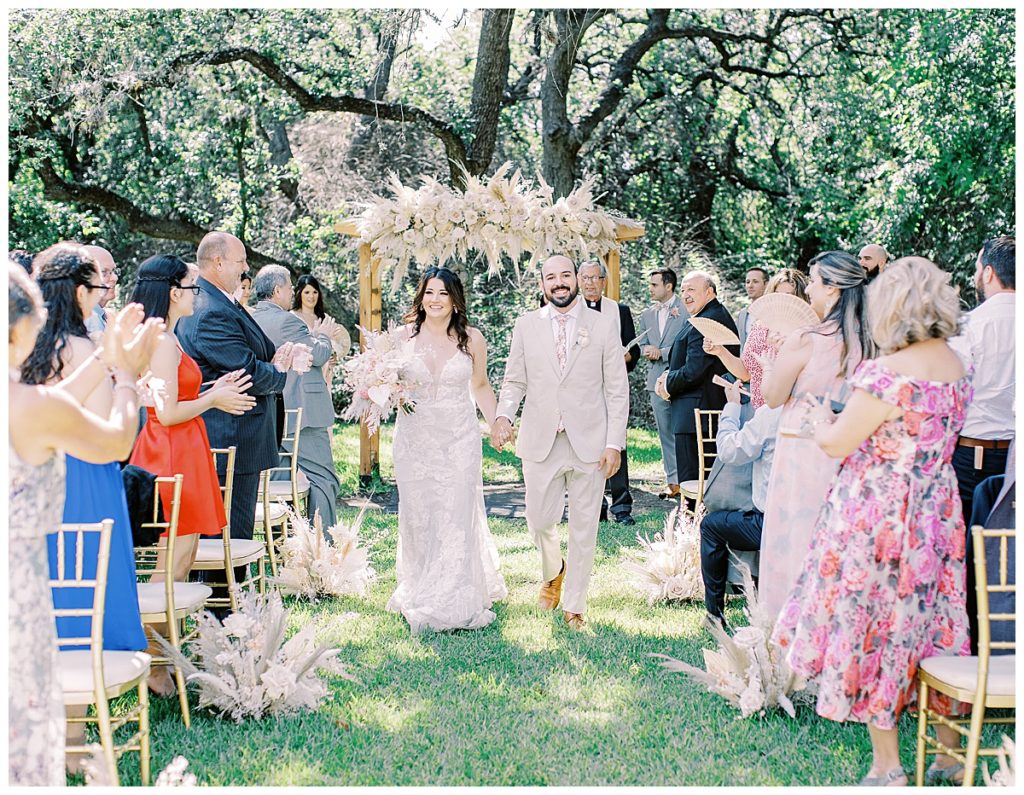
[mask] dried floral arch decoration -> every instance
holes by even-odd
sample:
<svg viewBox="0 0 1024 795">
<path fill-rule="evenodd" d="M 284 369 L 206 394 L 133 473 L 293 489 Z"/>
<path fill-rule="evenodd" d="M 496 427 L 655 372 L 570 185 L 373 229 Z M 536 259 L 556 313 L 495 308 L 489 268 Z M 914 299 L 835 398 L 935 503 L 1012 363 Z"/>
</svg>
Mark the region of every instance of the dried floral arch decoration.
<svg viewBox="0 0 1024 795">
<path fill-rule="evenodd" d="M 333 231 L 359 239 L 360 326 L 372 332 L 382 329 L 381 278 L 389 273 L 395 286 L 407 273 L 412 258 L 422 266 L 445 263 L 475 250 L 487 260 L 490 272 L 500 271 L 505 255 L 517 270 L 520 257 L 530 254 L 529 268 L 549 252 L 603 260 L 609 273 L 604 293 L 615 301 L 620 295 L 620 244 L 644 236 L 644 223 L 597 210 L 593 203 L 593 178 L 585 180 L 568 196 L 555 200 L 552 190 L 538 174 L 539 187 L 533 187 L 507 161 L 486 181 L 467 175 L 465 192 L 457 192 L 427 176 L 418 190 L 405 186 L 393 174 L 389 181 L 395 198 L 374 197 L 361 214 L 337 224 Z M 365 484 L 379 468 L 379 436 L 369 434 L 364 422 L 360 434 L 360 475 Z"/>
</svg>

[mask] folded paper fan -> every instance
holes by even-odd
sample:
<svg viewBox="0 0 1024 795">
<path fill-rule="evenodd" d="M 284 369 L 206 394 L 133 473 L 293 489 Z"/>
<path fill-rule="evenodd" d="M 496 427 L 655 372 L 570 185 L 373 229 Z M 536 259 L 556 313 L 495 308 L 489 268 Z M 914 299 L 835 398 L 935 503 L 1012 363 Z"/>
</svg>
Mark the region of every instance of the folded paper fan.
<svg viewBox="0 0 1024 795">
<path fill-rule="evenodd" d="M 809 304 L 796 296 L 784 293 L 773 293 L 764 296 L 751 303 L 748 310 L 749 316 L 772 331 L 785 335 L 801 327 L 817 324 L 821 321 Z"/>
<path fill-rule="evenodd" d="M 728 346 L 729 345 L 739 345 L 740 341 L 737 335 L 727 327 L 720 323 L 709 318 L 691 317 L 687 319 L 707 340 L 716 345 Z"/>
<path fill-rule="evenodd" d="M 339 339 L 332 339 L 332 347 L 337 356 L 342 359 L 348 356 L 351 352 L 352 342 L 349 332 L 344 327 L 339 325 L 338 327 L 340 330 Z"/>
</svg>

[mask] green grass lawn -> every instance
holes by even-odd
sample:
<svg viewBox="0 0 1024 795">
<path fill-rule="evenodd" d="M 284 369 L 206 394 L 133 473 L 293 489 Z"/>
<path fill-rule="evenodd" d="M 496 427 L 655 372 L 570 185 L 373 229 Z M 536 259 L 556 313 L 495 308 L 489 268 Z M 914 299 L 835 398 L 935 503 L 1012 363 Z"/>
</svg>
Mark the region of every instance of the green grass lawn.
<svg viewBox="0 0 1024 795">
<path fill-rule="evenodd" d="M 631 480 L 663 482 L 664 476 L 661 464 L 661 450 L 656 430 L 629 428 L 627 436 Z M 333 431 L 333 448 L 335 467 L 342 484 L 342 495 L 351 495 L 359 492 L 359 425 L 351 423 L 337 423 Z M 486 437 L 486 425 L 481 422 L 481 432 L 484 436 L 483 449 L 483 479 L 486 484 L 499 484 L 518 483 L 522 481 L 521 463 L 514 453 L 512 446 L 507 446 L 500 452 L 493 450 Z M 394 472 L 391 450 L 394 428 L 393 422 L 380 426 L 380 477 L 375 479 L 370 488 L 379 493 L 393 488 Z"/>
<path fill-rule="evenodd" d="M 491 520 L 510 596 L 496 607 L 497 621 L 482 631 L 410 635 L 402 618 L 383 609 L 393 588 L 397 517 L 377 512 L 367 515 L 363 536 L 374 540 L 373 559 L 380 576 L 366 598 L 341 598 L 312 605 L 290 601 L 292 626 L 317 623 L 319 641 L 337 646 L 358 683 L 332 678 L 330 697 L 317 713 L 236 724 L 194 709 L 192 729 L 184 730 L 175 700 L 152 699 L 153 774 L 182 753 L 202 785 L 234 785 L 841 785 L 856 782 L 868 767 L 869 742 L 862 726 L 831 723 L 802 708 L 794 721 L 781 713 L 743 721 L 727 703 L 677 675 L 664 674 L 648 652 L 664 652 L 698 665 L 711 637 L 699 626 L 704 611 L 699 604 L 649 606 L 633 590 L 621 565 L 623 549 L 635 546 L 634 529 L 652 534 L 660 525 L 660 515 L 641 515 L 638 529 L 602 524 L 588 611 L 590 631 L 578 635 L 560 625 L 560 612 L 543 612 L 535 606 L 539 560 L 522 521 Z M 902 727 L 904 765 L 913 765 L 912 725 L 907 717 Z M 123 784 L 137 783 L 137 760 L 132 755 L 121 761 Z M 726 618 L 740 623 L 740 600 L 733 600 Z"/>
</svg>

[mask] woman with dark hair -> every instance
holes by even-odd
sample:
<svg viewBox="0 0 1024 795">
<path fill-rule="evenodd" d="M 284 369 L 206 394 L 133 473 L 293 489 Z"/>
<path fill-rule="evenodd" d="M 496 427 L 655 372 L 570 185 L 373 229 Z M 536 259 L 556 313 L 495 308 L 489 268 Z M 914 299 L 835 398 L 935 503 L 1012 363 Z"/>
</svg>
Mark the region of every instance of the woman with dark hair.
<svg viewBox="0 0 1024 795">
<path fill-rule="evenodd" d="M 224 376 L 200 395 L 202 377 L 198 365 L 182 350 L 175 334 L 163 334 L 153 355 L 148 383 L 153 405 L 147 407 L 147 420 L 135 444 L 130 463 L 159 476 L 183 475 L 177 541 L 172 569 L 174 581 L 185 582 L 195 559 L 200 536 L 220 536 L 227 521 L 202 413 L 211 408 L 234 414 L 242 414 L 255 405 L 255 399 L 245 393 L 251 382 L 250 376 L 239 370 Z M 195 285 L 196 275 L 178 256 L 156 255 L 141 263 L 131 301 L 142 306 L 146 317 L 163 319 L 172 333 L 179 319 L 192 314 L 194 297 L 199 288 Z M 161 695 L 172 695 L 175 689 L 169 671 L 163 668 L 150 676 L 150 689 Z M 161 491 L 165 517 L 170 515 L 171 490 L 167 488 Z M 159 634 L 167 634 L 161 624 L 152 628 Z"/>
<path fill-rule="evenodd" d="M 487 525 L 483 499 L 481 435 L 476 412 L 478 406 L 489 426 L 495 422 L 496 399 L 486 374 L 487 345 L 481 333 L 468 325 L 463 287 L 457 275 L 445 267 L 429 267 L 423 274 L 402 332 L 415 343 L 414 377 L 420 384 L 413 413 L 399 413 L 394 436 L 393 456 L 399 495 L 399 536 L 396 568 L 398 585 L 386 608 L 404 615 L 414 635 L 422 630 L 477 629 L 494 621 L 493 602 L 504 598 L 508 593 L 498 569 L 498 554 Z"/>
<path fill-rule="evenodd" d="M 847 252 L 832 251 L 819 254 L 811 260 L 807 293 L 812 307 L 822 320 L 819 324 L 794 331 L 785 340 L 774 362 L 764 359 L 765 372 L 761 390 L 768 407 L 785 406 L 779 422 L 780 431 L 769 482 L 759 562 L 759 589 L 762 603 L 773 615 L 778 613 L 799 572 L 808 550 L 818 512 L 834 479 L 839 464 L 811 441 L 784 433 L 799 426 L 808 408 L 802 399 L 805 394 L 842 401 L 846 381 L 862 359 L 874 358 L 876 348 L 868 333 L 865 312 L 864 268 Z"/>
<path fill-rule="evenodd" d="M 111 517 L 113 521 L 103 634 L 104 649 L 140 651 L 147 646 L 140 618 L 131 530 L 118 454 L 100 463 L 96 458 L 86 461 L 69 454 L 66 458 L 66 483 L 62 521 L 66 523 L 95 523 Z M 71 243 L 59 243 L 43 251 L 35 259 L 34 270 L 47 310 L 46 321 L 38 335 L 31 353 L 21 366 L 22 382 L 37 385 L 54 384 L 98 354 L 95 344 L 88 338 L 84 322 L 108 288 L 101 280 L 97 264 L 84 247 Z M 102 378 L 83 385 L 74 394 L 85 409 L 100 417 L 109 417 L 121 391 L 136 391 L 134 376 L 114 373 L 114 379 Z M 53 589 L 53 603 L 60 608 L 82 607 L 88 605 L 88 596 L 79 589 Z M 62 618 L 57 624 L 58 638 L 88 635 L 88 618 Z M 57 563 L 56 537 L 48 538 L 49 563 L 55 571 Z M 80 737 L 85 726 L 72 724 Z"/>
<path fill-rule="evenodd" d="M 292 312 L 305 322 L 311 333 L 317 333 L 319 324 L 329 318 L 324 309 L 323 291 L 320 282 L 312 274 L 304 274 L 297 278 L 294 293 Z M 331 327 L 331 338 L 334 352 L 322 369 L 326 383 L 331 386 L 333 367 L 340 357 L 348 353 L 339 349 L 338 342 L 348 334 L 339 323 Z"/>
<path fill-rule="evenodd" d="M 85 460 L 102 461 L 125 457 L 134 435 L 137 397 L 133 388 L 115 389 L 110 415 L 102 418 L 83 408 L 75 395 L 88 392 L 114 369 L 128 386 L 146 366 L 158 324 L 141 325 L 142 313 L 138 307 L 125 307 L 109 325 L 95 356 L 88 356 L 72 375 L 53 387 L 27 385 L 21 381 L 17 371 L 32 350 L 47 316 L 39 289 L 19 265 L 9 263 L 9 418 L 8 625 L 9 783 L 17 786 L 34 785 L 60 786 L 64 784 L 65 710 L 56 674 L 57 644 L 52 608 L 45 536 L 55 531 L 62 519 L 65 488 L 65 454 L 75 454 Z"/>
<path fill-rule="evenodd" d="M 239 287 L 234 296 L 243 309 L 252 313 L 252 308 L 249 304 L 249 300 L 252 287 L 252 278 L 247 272 L 240 277 Z"/>
</svg>

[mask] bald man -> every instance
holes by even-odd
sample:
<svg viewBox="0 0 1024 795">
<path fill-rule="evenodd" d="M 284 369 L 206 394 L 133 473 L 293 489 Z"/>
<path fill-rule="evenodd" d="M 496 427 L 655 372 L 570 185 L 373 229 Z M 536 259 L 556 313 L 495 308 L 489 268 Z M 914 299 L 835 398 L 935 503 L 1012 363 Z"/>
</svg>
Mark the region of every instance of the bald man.
<svg viewBox="0 0 1024 795">
<path fill-rule="evenodd" d="M 279 461 L 276 421 L 278 397 L 285 387 L 288 365 L 276 355 L 277 349 L 250 314 L 237 303 L 232 296 L 248 268 L 246 248 L 238 237 L 222 232 L 210 232 L 201 240 L 197 253 L 199 294 L 195 296 L 193 314 L 178 321 L 177 334 L 183 348 L 200 368 L 203 382 L 212 382 L 232 371 L 243 370 L 253 379 L 248 393 L 257 399 L 256 406 L 240 416 L 209 408 L 203 415 L 211 447 L 236 447 L 230 526 L 231 538 L 252 540 L 260 472 L 278 465 Z M 244 579 L 245 571 L 236 569 L 236 582 Z M 223 481 L 224 471 L 217 473 Z"/>
<path fill-rule="evenodd" d="M 867 282 L 872 281 L 877 275 L 883 271 L 891 256 L 884 247 L 878 244 L 868 244 L 863 247 L 860 252 L 858 258 L 860 263 L 867 273 Z"/>
<path fill-rule="evenodd" d="M 102 334 L 106 327 L 107 319 L 105 307 L 115 297 L 118 280 L 116 265 L 109 251 L 101 247 L 93 245 L 83 246 L 89 254 L 96 260 L 101 282 L 108 287 L 93 310 L 92 314 L 85 320 L 86 329 L 90 336 L 97 336 Z"/>
</svg>

